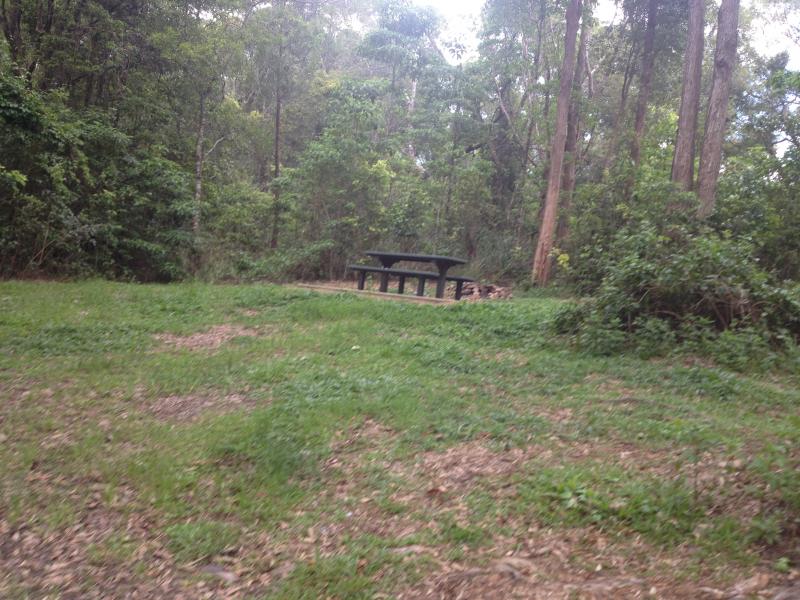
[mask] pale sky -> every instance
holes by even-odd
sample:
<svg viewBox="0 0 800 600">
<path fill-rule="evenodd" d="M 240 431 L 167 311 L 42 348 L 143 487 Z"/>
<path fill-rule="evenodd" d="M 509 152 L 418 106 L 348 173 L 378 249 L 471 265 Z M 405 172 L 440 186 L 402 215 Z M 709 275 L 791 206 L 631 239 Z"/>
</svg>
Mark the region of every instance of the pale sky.
<svg viewBox="0 0 800 600">
<path fill-rule="evenodd" d="M 442 41 L 457 40 L 468 48 L 465 60 L 475 56 L 477 45 L 476 31 L 480 23 L 480 12 L 485 0 L 417 0 L 419 4 L 433 6 L 446 21 L 441 34 Z M 800 71 L 800 48 L 786 35 L 785 27 L 777 23 L 760 21 L 755 23 L 753 34 L 753 45 L 758 52 L 765 56 L 771 56 L 783 50 L 788 50 L 790 54 L 789 68 Z M 615 18 L 620 18 L 613 0 L 598 0 L 593 14 L 602 23 L 608 23 Z M 760 0 L 742 0 L 743 7 L 750 7 Z"/>
</svg>

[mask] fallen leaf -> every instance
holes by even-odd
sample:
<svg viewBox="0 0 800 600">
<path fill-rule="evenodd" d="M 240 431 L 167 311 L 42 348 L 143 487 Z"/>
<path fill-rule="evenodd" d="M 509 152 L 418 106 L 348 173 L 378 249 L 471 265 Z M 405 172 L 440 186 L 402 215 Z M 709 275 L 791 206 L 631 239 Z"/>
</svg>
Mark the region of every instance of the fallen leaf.
<svg viewBox="0 0 800 600">
<path fill-rule="evenodd" d="M 730 590 L 729 595 L 730 598 L 743 597 L 759 590 L 767 586 L 769 582 L 769 575 L 763 573 L 759 573 L 738 583 Z"/>
<path fill-rule="evenodd" d="M 217 565 L 211 564 L 204 566 L 201 570 L 202 572 L 208 574 L 215 576 L 221 579 L 227 583 L 232 583 L 236 581 L 238 577 L 235 573 L 228 571 Z"/>
<path fill-rule="evenodd" d="M 395 548 L 391 550 L 393 553 L 401 555 L 415 554 L 419 554 L 423 553 L 430 552 L 430 549 L 424 546 L 418 545 L 411 545 L 403 547 Z"/>
</svg>

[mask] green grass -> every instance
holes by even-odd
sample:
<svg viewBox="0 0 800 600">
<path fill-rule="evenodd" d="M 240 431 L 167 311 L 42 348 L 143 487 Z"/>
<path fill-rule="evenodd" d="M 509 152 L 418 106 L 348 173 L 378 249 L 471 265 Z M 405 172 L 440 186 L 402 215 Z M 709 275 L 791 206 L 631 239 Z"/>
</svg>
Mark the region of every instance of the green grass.
<svg viewBox="0 0 800 600">
<path fill-rule="evenodd" d="M 234 544 L 238 538 L 235 528 L 225 523 L 202 521 L 198 522 L 182 523 L 169 526 L 165 531 L 169 541 L 169 546 L 175 558 L 181 561 L 190 561 L 213 557 Z"/>
<path fill-rule="evenodd" d="M 631 356 L 599 357 L 573 351 L 547 333 L 547 322 L 563 300 L 556 295 L 536 294 L 510 302 L 465 303 L 446 307 L 373 301 L 348 295 L 324 295 L 273 286 L 137 285 L 91 282 L 69 284 L 10 282 L 0 284 L 0 516 L 11 529 L 24 527 L 48 536 L 72 527 L 99 505 L 119 516 L 148 515 L 152 542 L 164 548 L 179 571 L 235 551 L 240 562 L 265 570 L 263 535 L 286 553 L 271 559 L 292 567 L 256 594 L 274 598 L 367 597 L 412 585 L 437 565 L 421 558 L 402 560 L 392 549 L 407 542 L 390 532 L 345 531 L 333 547 L 311 556 L 294 548 L 312 527 L 349 527 L 348 515 L 363 505 L 382 519 L 405 519 L 420 526 L 412 538 L 437 547 L 440 556 L 480 564 L 500 538 L 521 537 L 532 523 L 559 532 L 581 526 L 624 543 L 633 534 L 665 552 L 690 546 L 679 558 L 694 562 L 712 580 L 732 565 L 792 570 L 800 557 L 793 537 L 800 528 L 800 397 L 797 374 L 750 375 L 665 360 L 647 361 Z M 419 456 L 478 440 L 499 453 L 515 448 L 555 449 L 551 454 L 534 454 L 511 475 L 474 478 L 463 489 L 446 490 L 441 504 L 425 500 L 426 472 L 408 475 Z M 232 339 L 215 350 L 176 349 L 156 340 L 155 334 L 188 335 L 226 322 L 255 330 L 259 335 Z M 234 394 L 247 400 L 243 409 L 207 411 L 188 419 L 164 419 L 152 407 L 168 396 L 222 398 Z M 131 562 L 137 542 L 117 533 L 94 544 L 87 559 L 100 565 Z M 368 419 L 391 432 L 337 449 L 337 445 Z M 325 465 L 344 457 L 350 461 L 347 498 L 332 494 L 341 477 Z M 575 448 L 596 448 L 600 455 L 580 457 Z M 404 465 L 406 475 L 392 474 L 389 464 Z M 642 458 L 620 461 L 619 449 Z M 97 497 L 80 492 L 92 485 Z"/>
</svg>

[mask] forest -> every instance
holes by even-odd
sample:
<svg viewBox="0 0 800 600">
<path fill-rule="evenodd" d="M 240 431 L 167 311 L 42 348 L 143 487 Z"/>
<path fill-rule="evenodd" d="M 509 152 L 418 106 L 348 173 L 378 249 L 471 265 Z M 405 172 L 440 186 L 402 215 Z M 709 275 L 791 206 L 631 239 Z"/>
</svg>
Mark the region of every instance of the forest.
<svg viewBox="0 0 800 600">
<path fill-rule="evenodd" d="M 797 0 L 485 0 L 471 33 L 453 28 L 453 2 L 411 0 L 0 0 L 0 598 L 346 600 L 628 599 L 713 600 L 800 599 L 800 5 Z M 427 254 L 440 271 L 411 272 L 406 295 L 357 289 L 350 265 L 375 252 Z M 463 284 L 498 292 L 456 300 Z"/>
<path fill-rule="evenodd" d="M 492 281 L 544 286 L 554 282 L 595 300 L 563 315 L 560 327 L 567 332 L 589 318 L 606 330 L 675 331 L 698 320 L 722 331 L 734 325 L 767 325 L 771 341 L 796 339 L 800 331 L 800 200 L 800 72 L 789 68 L 790 51 L 765 57 L 753 47 L 755 21 L 772 23 L 798 51 L 797 4 L 785 2 L 740 6 L 738 1 L 621 0 L 613 22 L 600 23 L 593 0 L 493 0 L 482 7 L 476 51 L 441 34 L 444 24 L 435 9 L 405 0 L 271 1 L 3 0 L 0 82 L 0 277 L 98 277 L 145 282 L 341 279 L 347 263 L 371 248 L 465 256 L 472 274 Z"/>
</svg>

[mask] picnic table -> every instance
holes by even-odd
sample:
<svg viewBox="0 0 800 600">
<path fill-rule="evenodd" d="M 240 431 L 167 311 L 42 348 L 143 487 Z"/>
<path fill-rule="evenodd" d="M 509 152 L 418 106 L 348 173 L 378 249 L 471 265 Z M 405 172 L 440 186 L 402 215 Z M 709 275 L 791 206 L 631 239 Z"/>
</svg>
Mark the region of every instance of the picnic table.
<svg viewBox="0 0 800 600">
<path fill-rule="evenodd" d="M 404 294 L 405 279 L 409 277 L 418 278 L 417 295 L 423 297 L 426 280 L 433 280 L 437 281 L 436 298 L 443 298 L 447 281 L 452 281 L 456 283 L 455 299 L 460 299 L 463 283 L 475 281 L 469 277 L 447 275 L 448 270 L 454 266 L 466 264 L 465 260 L 448 256 L 376 251 L 369 251 L 364 254 L 377 259 L 381 263 L 382 267 L 375 267 L 367 265 L 348 265 L 348 269 L 359 272 L 358 289 L 363 290 L 367 273 L 380 274 L 380 292 L 388 292 L 389 276 L 398 276 L 398 294 Z M 412 262 L 431 263 L 436 266 L 438 272 L 426 271 L 420 271 L 392 268 L 397 262 Z"/>
</svg>

